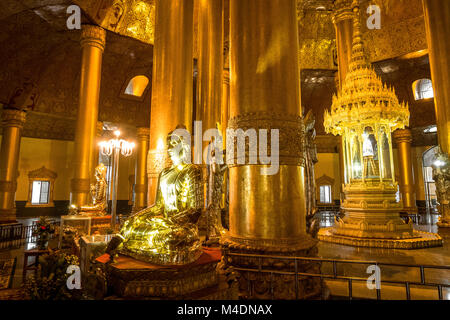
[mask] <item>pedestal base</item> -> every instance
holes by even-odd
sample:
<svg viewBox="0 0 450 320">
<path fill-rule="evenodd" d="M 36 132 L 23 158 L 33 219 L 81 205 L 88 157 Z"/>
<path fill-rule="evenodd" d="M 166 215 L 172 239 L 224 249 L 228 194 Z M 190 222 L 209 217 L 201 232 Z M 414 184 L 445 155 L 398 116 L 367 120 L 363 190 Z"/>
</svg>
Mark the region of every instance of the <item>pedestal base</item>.
<svg viewBox="0 0 450 320">
<path fill-rule="evenodd" d="M 240 297 L 246 299 L 279 299 L 283 300 L 304 299 L 313 299 L 321 296 L 323 287 L 322 279 L 315 277 L 295 276 L 294 272 L 320 274 L 321 263 L 314 261 L 297 261 L 297 268 L 294 261 L 275 258 L 277 256 L 290 256 L 313 257 L 317 256 L 317 240 L 305 235 L 303 238 L 286 240 L 281 239 L 275 241 L 227 237 L 223 238 L 222 243 L 224 251 L 224 265 L 238 273 L 238 278 Z M 260 254 L 267 257 L 259 257 Z M 231 255 L 234 253 L 240 256 Z"/>
<path fill-rule="evenodd" d="M 190 264 L 179 266 L 156 265 L 145 262 L 129 257 L 121 255 L 114 259 L 114 263 L 106 264 L 106 276 L 109 286 L 111 286 L 116 296 L 124 298 L 159 298 L 184 299 L 197 294 L 202 295 L 200 291 L 205 290 L 203 295 L 207 294 L 208 288 L 212 289 L 217 287 L 219 283 L 219 277 L 216 268 L 221 258 L 221 250 L 204 249 L 202 254 L 198 260 Z M 101 262 L 101 257 L 97 260 Z"/>
<path fill-rule="evenodd" d="M 414 230 L 413 238 L 407 239 L 384 239 L 362 238 L 337 235 L 332 233 L 333 227 L 319 229 L 318 239 L 322 241 L 346 245 L 361 247 L 387 248 L 392 249 L 415 249 L 432 247 L 441 246 L 443 242 L 442 238 L 437 234 Z"/>
</svg>

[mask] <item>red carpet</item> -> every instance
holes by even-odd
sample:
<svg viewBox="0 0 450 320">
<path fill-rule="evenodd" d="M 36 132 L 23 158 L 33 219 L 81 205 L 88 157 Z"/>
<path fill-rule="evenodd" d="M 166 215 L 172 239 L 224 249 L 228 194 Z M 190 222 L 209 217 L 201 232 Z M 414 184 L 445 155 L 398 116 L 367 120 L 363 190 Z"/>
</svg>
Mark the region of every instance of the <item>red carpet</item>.
<svg viewBox="0 0 450 320">
<path fill-rule="evenodd" d="M 221 258 L 222 254 L 220 248 L 207 248 L 203 247 L 203 252 L 199 259 L 192 263 L 185 265 L 157 265 L 138 260 L 127 256 L 121 255 L 115 258 L 114 267 L 120 269 L 171 269 L 176 268 L 180 269 L 207 264 L 214 262 L 219 262 Z M 101 263 L 106 263 L 110 260 L 110 256 L 108 254 L 104 254 L 95 260 Z"/>
</svg>

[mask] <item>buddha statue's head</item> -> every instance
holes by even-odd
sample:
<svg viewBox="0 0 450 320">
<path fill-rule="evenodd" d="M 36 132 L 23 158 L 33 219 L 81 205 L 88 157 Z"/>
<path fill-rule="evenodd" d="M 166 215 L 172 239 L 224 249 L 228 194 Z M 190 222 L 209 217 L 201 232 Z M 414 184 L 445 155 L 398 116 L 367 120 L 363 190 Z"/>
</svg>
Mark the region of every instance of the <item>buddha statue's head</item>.
<svg viewBox="0 0 450 320">
<path fill-rule="evenodd" d="M 190 163 L 190 141 L 186 141 L 190 136 L 185 126 L 178 125 L 176 129 L 168 134 L 167 139 L 167 150 L 170 157 L 174 166 L 182 165 L 183 164 Z"/>
<path fill-rule="evenodd" d="M 95 176 L 97 180 L 107 179 L 106 178 L 106 173 L 107 169 L 106 166 L 102 163 L 100 163 L 95 169 Z"/>
</svg>

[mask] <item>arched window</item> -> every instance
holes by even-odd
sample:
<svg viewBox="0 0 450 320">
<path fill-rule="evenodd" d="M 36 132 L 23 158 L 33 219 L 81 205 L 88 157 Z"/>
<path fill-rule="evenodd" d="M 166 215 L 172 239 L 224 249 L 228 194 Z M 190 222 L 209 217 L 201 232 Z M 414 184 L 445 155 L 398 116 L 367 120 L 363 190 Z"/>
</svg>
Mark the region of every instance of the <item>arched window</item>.
<svg viewBox="0 0 450 320">
<path fill-rule="evenodd" d="M 419 100 L 433 98 L 434 94 L 431 80 L 429 79 L 421 79 L 414 81 L 412 87 L 415 99 L 415 100 Z"/>
<path fill-rule="evenodd" d="M 145 90 L 148 86 L 149 80 L 146 76 L 142 75 L 138 75 L 138 76 L 133 77 L 129 82 L 125 90 L 125 94 L 133 96 L 140 97 L 144 94 Z"/>
</svg>

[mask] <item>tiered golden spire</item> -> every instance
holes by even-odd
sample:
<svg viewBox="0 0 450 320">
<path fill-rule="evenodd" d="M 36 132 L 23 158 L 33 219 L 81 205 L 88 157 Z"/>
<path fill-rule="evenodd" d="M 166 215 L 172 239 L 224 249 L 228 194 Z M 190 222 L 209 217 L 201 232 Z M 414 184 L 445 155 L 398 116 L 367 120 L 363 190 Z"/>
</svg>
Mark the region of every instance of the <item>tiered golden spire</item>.
<svg viewBox="0 0 450 320">
<path fill-rule="evenodd" d="M 388 88 L 376 74 L 370 62 L 366 53 L 362 39 L 361 27 L 359 17 L 359 5 L 357 0 L 353 0 L 352 7 L 354 18 L 352 54 L 349 66 L 349 71 L 346 76 L 342 89 L 338 94 L 333 96 L 332 103 L 331 112 L 325 111 L 324 118 L 324 126 L 327 133 L 331 133 L 335 135 L 339 135 L 343 133 L 345 128 L 351 127 L 359 124 L 363 125 L 368 124 L 379 123 L 388 124 L 392 131 L 409 125 L 409 118 L 410 114 L 408 105 L 404 103 L 400 104 L 393 88 Z"/>
</svg>

